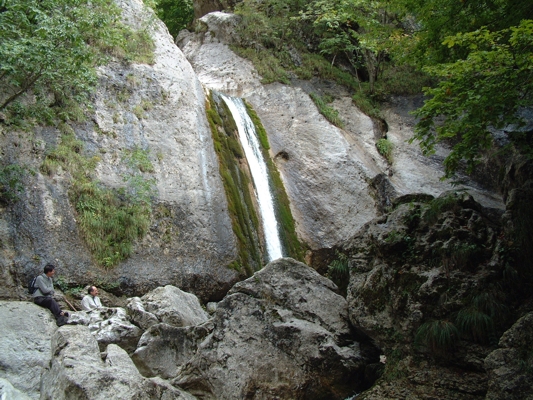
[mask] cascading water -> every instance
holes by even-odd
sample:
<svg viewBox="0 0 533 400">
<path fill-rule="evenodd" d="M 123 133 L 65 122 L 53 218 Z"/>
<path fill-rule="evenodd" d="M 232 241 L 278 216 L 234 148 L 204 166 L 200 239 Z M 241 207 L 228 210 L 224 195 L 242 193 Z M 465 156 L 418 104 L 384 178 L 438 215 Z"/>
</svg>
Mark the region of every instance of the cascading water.
<svg viewBox="0 0 533 400">
<path fill-rule="evenodd" d="M 221 95 L 231 112 L 238 129 L 239 137 L 242 146 L 250 169 L 255 189 L 263 226 L 267 251 L 268 260 L 271 261 L 283 257 L 281 243 L 278 229 L 278 225 L 274 210 L 274 205 L 269 183 L 267 167 L 262 154 L 255 127 L 248 114 L 242 99 Z"/>
</svg>

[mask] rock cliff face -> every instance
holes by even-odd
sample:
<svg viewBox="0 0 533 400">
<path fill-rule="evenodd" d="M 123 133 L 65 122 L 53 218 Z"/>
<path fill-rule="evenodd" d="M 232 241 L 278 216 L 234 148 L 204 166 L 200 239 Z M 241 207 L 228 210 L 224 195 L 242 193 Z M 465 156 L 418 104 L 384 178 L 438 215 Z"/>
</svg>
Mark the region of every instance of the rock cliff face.
<svg viewBox="0 0 533 400">
<path fill-rule="evenodd" d="M 8 159 L 31 167 L 36 174 L 27 176 L 23 198 L 13 207 L 6 207 L 1 214 L 2 275 L 6 290 L 0 296 L 13 297 L 17 295 L 15 287 L 26 281 L 26 277 L 40 272 L 45 262 L 52 262 L 58 266 L 58 275 L 72 285 L 94 282 L 102 286 L 114 287 L 126 293 L 142 294 L 153 288 L 171 283 L 198 294 L 202 300 L 220 299 L 237 279 L 237 274 L 226 267 L 236 256 L 236 246 L 209 128 L 205 114 L 205 94 L 191 66 L 174 43 L 166 28 L 139 0 L 119 1 L 125 19 L 131 26 L 150 30 L 155 42 L 155 61 L 153 65 L 112 63 L 100 69 L 100 84 L 94 98 L 94 115 L 91 121 L 73 126 L 76 137 L 82 141 L 85 155 L 99 158 L 95 176 L 105 187 L 123 187 L 127 166 L 124 158 L 137 149 L 145 151 L 154 168 L 144 176 L 155 181 L 154 202 L 152 223 L 145 238 L 136 244 L 133 255 L 113 270 L 105 270 L 96 267 L 77 226 L 75 211 L 67 196 L 71 178 L 64 170 L 50 176 L 41 174 L 39 169 L 47 152 L 57 146 L 61 133 L 51 128 L 38 128 L 33 134 L 34 140 L 25 140 L 28 135 L 3 129 L 2 147 Z"/>
<path fill-rule="evenodd" d="M 271 153 L 281 174 L 289 197 L 299 236 L 312 249 L 331 247 L 351 236 L 363 225 L 378 215 L 380 211 L 376 197 L 385 203 L 400 195 L 416 192 L 438 195 L 452 186 L 439 180 L 442 175 L 438 157 L 431 159 L 423 157 L 415 145 L 409 145 L 404 142 L 411 136 L 413 119 L 392 104 L 386 115 L 390 127 L 387 137 L 395 145 L 393 166 L 389 166 L 377 151 L 375 129 L 373 121 L 354 106 L 349 93 L 334 84 L 294 81 L 292 86 L 277 84 L 261 85 L 260 78 L 250 62 L 237 56 L 227 45 L 238 41 L 233 28 L 239 21 L 237 16 L 215 11 L 200 18 L 198 33 L 181 32 L 176 41 L 191 63 L 201 82 L 209 89 L 244 98 L 253 106 L 267 131 L 271 147 Z M 345 123 L 345 129 L 340 129 L 328 122 L 319 112 L 309 96 L 310 92 L 332 95 L 335 99 L 333 105 Z M 393 189 L 386 194 L 372 187 L 371 182 L 378 176 L 383 177 Z M 470 181 L 469 188 L 485 201 L 494 205 L 500 201 L 475 189 Z"/>
<path fill-rule="evenodd" d="M 509 234 L 502 222 L 506 219 L 501 210 L 484 208 L 465 193 L 450 192 L 431 200 L 425 196 L 407 196 L 396 202 L 394 211 L 365 225 L 357 235 L 342 247 L 349 260 L 350 274 L 347 298 L 351 323 L 372 337 L 387 357 L 383 380 L 361 396 L 365 399 L 442 397 L 456 399 L 509 398 L 526 398 L 530 385 L 529 370 L 532 360 L 524 339 L 531 333 L 529 305 L 522 303 L 525 291 L 529 291 L 527 283 L 521 284 L 516 279 L 518 266 L 511 262 Z M 527 315 L 511 326 L 525 311 Z"/>
</svg>

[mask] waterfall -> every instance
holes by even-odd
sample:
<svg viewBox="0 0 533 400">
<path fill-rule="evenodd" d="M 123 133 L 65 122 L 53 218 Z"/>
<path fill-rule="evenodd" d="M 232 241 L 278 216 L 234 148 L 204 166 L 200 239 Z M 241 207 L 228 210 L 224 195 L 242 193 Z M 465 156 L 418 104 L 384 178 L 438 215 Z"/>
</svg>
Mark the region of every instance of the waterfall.
<svg viewBox="0 0 533 400">
<path fill-rule="evenodd" d="M 245 154 L 250 169 L 259 207 L 260 216 L 262 221 L 267 251 L 268 261 L 271 261 L 283 257 L 281 243 L 278 229 L 278 225 L 274 210 L 274 204 L 269 183 L 267 166 L 264 160 L 260 145 L 254 125 L 249 116 L 243 101 L 239 98 L 230 97 L 220 94 L 231 112 L 238 129 L 239 138 Z"/>
</svg>

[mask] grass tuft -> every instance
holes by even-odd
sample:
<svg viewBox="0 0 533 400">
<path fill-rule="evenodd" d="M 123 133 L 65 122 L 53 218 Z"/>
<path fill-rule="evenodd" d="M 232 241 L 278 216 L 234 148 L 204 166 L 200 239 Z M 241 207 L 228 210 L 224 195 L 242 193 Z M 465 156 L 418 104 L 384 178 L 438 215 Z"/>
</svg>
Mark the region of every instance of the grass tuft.
<svg viewBox="0 0 533 400">
<path fill-rule="evenodd" d="M 454 349 L 459 339 L 460 333 L 456 326 L 452 322 L 444 320 L 435 320 L 426 322 L 419 327 L 416 333 L 414 342 L 416 346 L 425 346 L 433 353 L 437 355 L 444 355 L 449 351 Z"/>
<path fill-rule="evenodd" d="M 344 128 L 344 123 L 339 116 L 339 112 L 333 108 L 327 105 L 325 99 L 314 93 L 311 93 L 310 96 L 312 100 L 313 100 L 319 111 L 327 120 L 336 126 L 340 128 Z"/>
</svg>

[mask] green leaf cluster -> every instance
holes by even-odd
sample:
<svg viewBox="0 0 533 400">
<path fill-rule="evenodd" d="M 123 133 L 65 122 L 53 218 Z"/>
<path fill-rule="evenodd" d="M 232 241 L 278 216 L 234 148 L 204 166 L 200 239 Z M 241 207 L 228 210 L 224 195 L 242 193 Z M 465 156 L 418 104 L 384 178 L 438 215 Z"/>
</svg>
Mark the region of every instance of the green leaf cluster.
<svg viewBox="0 0 533 400">
<path fill-rule="evenodd" d="M 392 152 L 394 147 L 392 143 L 388 139 L 384 138 L 380 138 L 376 143 L 376 147 L 379 153 L 390 163 L 392 163 L 393 158 L 392 157 Z"/>
<path fill-rule="evenodd" d="M 8 165 L 0 166 L 0 203 L 11 203 L 17 201 L 24 190 L 24 187 L 22 182 L 27 169 L 17 164 L 10 164 Z"/>
<path fill-rule="evenodd" d="M 170 33 L 174 37 L 176 37 L 180 31 L 190 25 L 194 17 L 194 9 L 192 0 L 152 0 L 146 3 L 154 8 L 158 17 L 165 23 Z"/>
<path fill-rule="evenodd" d="M 415 335 L 414 343 L 418 346 L 425 346 L 433 353 L 437 355 L 446 355 L 447 352 L 454 349 L 458 342 L 460 337 L 460 333 L 456 326 L 452 322 L 445 320 L 433 320 L 424 323 L 419 327 Z"/>
<path fill-rule="evenodd" d="M 83 115 L 83 109 L 88 107 L 90 94 L 97 82 L 95 67 L 104 63 L 107 55 L 122 49 L 120 53 L 127 59 L 134 60 L 141 44 L 152 40 L 145 37 L 137 43 L 136 48 L 127 50 L 127 44 L 136 41 L 128 40 L 137 35 L 119 21 L 120 11 L 113 0 L 4 0 L 0 8 L 0 102 L 0 109 L 7 123 L 22 125 L 36 123 L 52 124 L 59 120 L 79 120 Z"/>
<path fill-rule="evenodd" d="M 473 172 L 475 167 L 485 152 L 494 146 L 494 136 L 491 132 L 495 129 L 504 130 L 509 133 L 508 138 L 520 150 L 529 157 L 533 157 L 531 132 L 520 132 L 522 121 L 520 111 L 533 105 L 533 20 L 524 20 L 517 26 L 495 32 L 482 28 L 473 32 L 460 33 L 443 41 L 450 47 L 459 47 L 469 52 L 466 58 L 449 63 L 426 67 L 425 71 L 442 80 L 436 88 L 428 88 L 425 93 L 431 98 L 414 114 L 420 119 L 416 127 L 414 139 L 419 140 L 425 153 L 430 154 L 434 152 L 436 143 L 445 140 L 453 144 L 452 151 L 444 161 L 446 177 L 452 177 L 460 167 L 463 160 L 466 161 L 467 172 Z M 445 118 L 444 122 L 437 122 L 440 116 Z"/>
<path fill-rule="evenodd" d="M 344 123 L 338 114 L 339 114 L 339 111 L 328 105 L 326 99 L 314 93 L 311 93 L 310 96 L 313 101 L 317 107 L 320 113 L 330 122 L 336 126 L 340 128 L 344 128 Z"/>
</svg>

